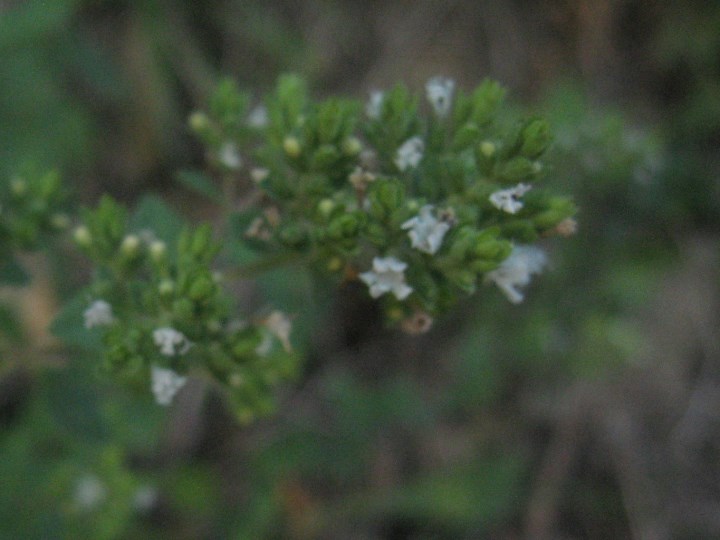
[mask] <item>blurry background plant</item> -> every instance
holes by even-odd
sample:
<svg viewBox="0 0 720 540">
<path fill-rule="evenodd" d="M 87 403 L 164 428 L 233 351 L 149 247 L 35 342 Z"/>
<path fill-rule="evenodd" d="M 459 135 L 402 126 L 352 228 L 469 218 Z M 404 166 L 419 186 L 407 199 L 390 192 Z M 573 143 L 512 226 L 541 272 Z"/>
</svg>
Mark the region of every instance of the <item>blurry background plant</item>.
<svg viewBox="0 0 720 540">
<path fill-rule="evenodd" d="M 174 176 L 174 170 L 199 168 L 205 156 L 185 126 L 189 111 L 205 106 L 222 73 L 233 75 L 258 100 L 282 70 L 303 73 L 319 96 L 340 92 L 362 98 L 401 79 L 419 93 L 428 77 L 442 72 L 466 89 L 490 75 L 548 117 L 556 135 L 550 154 L 548 182 L 559 191 L 573 194 L 581 211 L 577 236 L 552 248 L 552 268 L 519 308 L 489 289 L 421 337 L 385 330 L 373 305 L 348 286 L 337 296 L 310 288 L 311 279 L 292 267 L 237 286 L 239 302 L 252 308 L 267 301 L 295 314 L 297 350 L 306 358 L 300 381 L 282 391 L 277 416 L 240 429 L 222 403 L 198 381 L 190 381 L 168 413 L 95 377 L 96 355 L 81 348 L 61 349 L 33 324 L 88 280 L 86 264 L 61 244 L 39 259 L 20 254 L 34 278 L 32 287 L 10 294 L 29 316 L 2 322 L 4 333 L 20 320 L 3 357 L 0 384 L 0 531 L 6 537 L 268 537 L 327 538 L 626 537 L 691 538 L 720 536 L 717 507 L 718 393 L 718 228 L 720 204 L 718 137 L 718 8 L 698 2 L 469 2 L 241 2 L 226 0 L 198 2 L 44 1 L 0 2 L 0 142 L 0 178 L 7 183 L 30 162 L 39 170 L 57 167 L 82 202 L 94 204 L 103 191 L 132 203 L 148 190 L 158 193 L 191 220 L 214 218 Z M 56 331 L 69 335 L 59 318 Z"/>
</svg>

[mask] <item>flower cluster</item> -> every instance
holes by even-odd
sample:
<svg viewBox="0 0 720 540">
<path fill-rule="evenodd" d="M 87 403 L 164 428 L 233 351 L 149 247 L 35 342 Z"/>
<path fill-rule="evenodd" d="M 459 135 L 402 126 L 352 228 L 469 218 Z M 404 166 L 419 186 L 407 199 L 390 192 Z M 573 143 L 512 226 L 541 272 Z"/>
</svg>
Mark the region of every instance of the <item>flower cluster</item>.
<svg viewBox="0 0 720 540">
<path fill-rule="evenodd" d="M 301 78 L 286 75 L 260 104 L 227 81 L 219 86 L 206 111 L 193 113 L 188 124 L 207 147 L 208 172 L 187 171 L 179 178 L 190 188 L 220 204 L 228 224 L 224 245 L 240 246 L 254 263 L 229 270 L 232 275 L 245 277 L 278 261 L 299 260 L 334 283 L 357 279 L 381 305 L 387 320 L 414 335 L 428 330 L 434 318 L 485 283 L 494 283 L 512 303 L 520 303 L 532 276 L 542 272 L 547 258 L 537 241 L 574 232 L 573 201 L 544 187 L 544 156 L 551 139 L 548 123 L 537 118 L 511 120 L 503 106 L 504 90 L 494 81 L 486 81 L 469 94 L 457 88 L 453 80 L 439 76 L 428 81 L 422 101 L 403 86 L 371 93 L 369 101 L 333 98 L 313 103 Z M 290 318 L 278 311 L 248 319 L 236 316 L 214 265 L 220 246 L 208 225 L 190 229 L 167 219 L 168 209 L 151 206 L 133 217 L 108 197 L 93 211 L 87 211 L 74 236 L 77 243 L 97 265 L 96 279 L 85 294 L 84 327 L 103 336 L 104 368 L 147 387 L 160 405 L 169 405 L 194 373 L 208 376 L 225 388 L 243 419 L 268 409 L 271 386 L 291 374 L 295 365 Z"/>
<path fill-rule="evenodd" d="M 283 253 L 296 253 L 316 268 L 340 280 L 357 279 L 367 286 L 368 294 L 382 303 L 390 322 L 403 322 L 402 328 L 428 328 L 427 320 L 452 307 L 464 294 L 472 294 L 480 283 L 495 283 L 515 304 L 524 298 L 520 291 L 544 266 L 545 256 L 534 245 L 541 237 L 562 236 L 575 210 L 572 200 L 543 188 L 543 156 L 551 140 L 548 124 L 537 117 L 508 123 L 509 113 L 503 109 L 504 91 L 495 81 L 486 81 L 469 94 L 457 89 L 454 80 L 438 76 L 427 81 L 423 100 L 416 99 L 404 86 L 372 91 L 366 103 L 333 98 L 314 104 L 302 80 L 291 75 L 280 78 L 276 91 L 263 100 L 268 122 L 251 136 L 234 138 L 248 159 L 249 183 L 261 204 L 242 213 L 238 220 L 247 224 L 242 236 L 261 257 L 279 257 Z M 222 86 L 200 128 L 194 131 L 210 148 L 239 130 L 222 126 L 249 125 L 244 111 L 233 117 L 234 104 L 250 99 L 230 96 Z"/>
<path fill-rule="evenodd" d="M 192 229 L 183 226 L 179 220 L 174 224 L 168 210 L 157 203 L 131 216 L 118 204 L 106 196 L 95 210 L 84 212 L 84 223 L 75 229 L 75 241 L 97 266 L 96 278 L 83 296 L 95 299 L 85 304 L 83 313 L 84 325 L 88 332 L 97 332 L 102 336 L 104 353 L 103 369 L 145 387 L 159 405 L 169 406 L 192 374 L 208 376 L 225 387 L 239 416 L 244 419 L 271 410 L 271 384 L 293 373 L 295 360 L 290 344 L 291 322 L 280 311 L 254 321 L 243 321 L 234 316 L 232 306 L 221 287 L 221 280 L 212 265 L 219 248 L 208 225 Z M 165 238 L 149 228 L 153 223 L 161 226 L 165 215 Z"/>
</svg>

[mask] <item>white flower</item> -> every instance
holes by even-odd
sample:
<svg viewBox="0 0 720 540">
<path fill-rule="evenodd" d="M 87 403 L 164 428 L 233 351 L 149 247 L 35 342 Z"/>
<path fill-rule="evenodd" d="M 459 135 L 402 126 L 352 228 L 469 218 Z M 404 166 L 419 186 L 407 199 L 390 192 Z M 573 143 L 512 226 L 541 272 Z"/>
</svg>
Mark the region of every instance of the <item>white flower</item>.
<svg viewBox="0 0 720 540">
<path fill-rule="evenodd" d="M 398 148 L 394 162 L 400 171 L 404 171 L 409 168 L 416 168 L 422 159 L 424 148 L 424 142 L 418 135 L 407 140 Z"/>
<path fill-rule="evenodd" d="M 102 503 L 106 499 L 107 493 L 105 486 L 99 478 L 93 474 L 87 474 L 78 479 L 76 484 L 73 497 L 75 503 L 81 510 L 92 510 Z"/>
<path fill-rule="evenodd" d="M 412 247 L 429 254 L 435 254 L 441 246 L 444 236 L 450 228 L 450 224 L 434 217 L 432 213 L 434 207 L 431 205 L 425 205 L 420 210 L 419 215 L 403 223 L 401 229 L 409 229 L 408 235 L 411 241 Z"/>
<path fill-rule="evenodd" d="M 366 105 L 365 110 L 367 117 L 371 119 L 376 120 L 380 118 L 382 111 L 382 107 L 384 99 L 384 91 L 375 90 L 370 93 L 370 97 Z"/>
<path fill-rule="evenodd" d="M 218 153 L 218 159 L 221 164 L 228 169 L 235 170 L 239 169 L 242 165 L 243 161 L 236 144 L 230 141 L 226 141 L 221 147 Z"/>
<path fill-rule="evenodd" d="M 154 342 L 160 349 L 161 354 L 168 356 L 181 355 L 186 353 L 189 349 L 191 344 L 185 336 L 181 332 L 169 327 L 164 328 L 160 328 L 153 331 L 153 338 Z"/>
<path fill-rule="evenodd" d="M 137 512 L 145 514 L 149 513 L 157 504 L 159 497 L 157 489 L 148 485 L 145 485 L 138 487 L 133 495 L 132 503 L 133 507 Z"/>
<path fill-rule="evenodd" d="M 95 300 L 84 312 L 84 326 L 89 329 L 94 327 L 110 325 L 114 320 L 111 304 L 103 300 Z"/>
<path fill-rule="evenodd" d="M 500 266 L 486 275 L 485 280 L 494 282 L 503 292 L 512 303 L 517 304 L 523 301 L 524 296 L 517 288 L 528 285 L 533 274 L 540 274 L 547 262 L 547 256 L 542 249 L 531 246 L 515 246 L 509 257 L 502 262 Z"/>
<path fill-rule="evenodd" d="M 267 328 L 281 343 L 285 352 L 292 352 L 292 347 L 289 338 L 292 327 L 292 322 L 285 314 L 279 311 L 273 311 L 266 319 L 264 323 Z"/>
<path fill-rule="evenodd" d="M 175 395 L 187 382 L 187 377 L 179 375 L 174 371 L 170 369 L 163 368 L 153 365 L 151 368 L 151 390 L 155 397 L 156 401 L 159 405 L 166 406 L 170 405 Z"/>
<path fill-rule="evenodd" d="M 262 128 L 267 126 L 269 120 L 268 117 L 268 112 L 265 106 L 261 104 L 259 104 L 251 110 L 247 118 L 247 122 L 250 127 L 257 128 Z"/>
<path fill-rule="evenodd" d="M 377 298 L 388 292 L 392 292 L 398 300 L 402 300 L 406 298 L 410 295 L 413 289 L 405 283 L 404 270 L 407 268 L 407 264 L 393 257 L 382 258 L 376 257 L 373 260 L 373 270 L 359 275 L 360 279 L 369 286 L 370 297 Z"/>
<path fill-rule="evenodd" d="M 450 111 L 455 85 L 455 81 L 451 79 L 438 76 L 430 79 L 426 84 L 426 95 L 434 110 L 437 115 L 442 118 L 446 117 Z"/>
<path fill-rule="evenodd" d="M 517 186 L 503 190 L 496 191 L 489 196 L 490 202 L 497 208 L 506 212 L 513 214 L 517 213 L 523 206 L 523 203 L 518 199 L 531 189 L 530 185 L 519 183 Z"/>
</svg>

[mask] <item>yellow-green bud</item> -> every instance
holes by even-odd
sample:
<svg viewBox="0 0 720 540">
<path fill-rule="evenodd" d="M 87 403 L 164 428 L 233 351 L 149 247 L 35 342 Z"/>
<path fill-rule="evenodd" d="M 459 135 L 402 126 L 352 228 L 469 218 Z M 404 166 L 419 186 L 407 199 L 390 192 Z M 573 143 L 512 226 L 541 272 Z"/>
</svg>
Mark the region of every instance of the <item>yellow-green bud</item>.
<svg viewBox="0 0 720 540">
<path fill-rule="evenodd" d="M 173 293 L 175 289 L 175 285 L 173 281 L 169 279 L 163 279 L 158 286 L 158 291 L 160 295 L 164 296 L 169 295 Z"/>
<path fill-rule="evenodd" d="M 345 155 L 350 156 L 354 156 L 360 153 L 362 149 L 362 142 L 356 137 L 352 136 L 345 139 L 342 144 L 342 150 Z"/>
<path fill-rule="evenodd" d="M 496 150 L 496 146 L 493 142 L 489 141 L 483 141 L 480 145 L 480 151 L 485 157 L 490 158 L 495 154 Z"/>
<path fill-rule="evenodd" d="M 161 261 L 165 256 L 167 251 L 167 247 L 164 241 L 159 240 L 155 240 L 150 243 L 149 249 L 150 255 L 153 260 L 157 262 Z"/>
<path fill-rule="evenodd" d="M 339 257 L 333 257 L 328 261 L 327 266 L 328 271 L 333 272 L 339 271 L 343 266 L 343 262 L 341 258 Z"/>
<path fill-rule="evenodd" d="M 297 158 L 301 153 L 301 147 L 300 142 L 297 137 L 289 136 L 284 139 L 283 144 L 283 148 L 285 152 L 289 157 L 293 158 Z"/>
<path fill-rule="evenodd" d="M 70 219 L 66 214 L 62 213 L 56 213 L 51 216 L 50 221 L 52 227 L 58 230 L 63 230 L 67 228 L 70 224 Z"/>
<path fill-rule="evenodd" d="M 328 198 L 326 198 L 321 200 L 318 204 L 318 210 L 323 217 L 328 217 L 332 212 L 335 209 L 336 205 L 334 201 Z"/>
<path fill-rule="evenodd" d="M 209 127 L 210 122 L 206 114 L 202 112 L 196 111 L 191 114 L 188 120 L 188 123 L 191 129 L 196 132 L 201 132 L 205 130 Z"/>
<path fill-rule="evenodd" d="M 138 236 L 131 234 L 126 236 L 121 243 L 120 250 L 124 255 L 129 256 L 135 256 L 138 252 L 141 242 Z"/>
<path fill-rule="evenodd" d="M 73 236 L 74 240 L 79 246 L 84 247 L 89 247 L 92 242 L 92 236 L 89 230 L 86 226 L 82 225 L 77 227 L 74 231 Z"/>
</svg>

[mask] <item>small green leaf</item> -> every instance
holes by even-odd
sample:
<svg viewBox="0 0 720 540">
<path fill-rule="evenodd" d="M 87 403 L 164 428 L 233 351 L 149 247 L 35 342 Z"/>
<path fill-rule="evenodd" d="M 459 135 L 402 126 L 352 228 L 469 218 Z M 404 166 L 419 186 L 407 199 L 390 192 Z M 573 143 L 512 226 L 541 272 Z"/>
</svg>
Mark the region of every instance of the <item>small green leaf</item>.
<svg viewBox="0 0 720 540">
<path fill-rule="evenodd" d="M 223 199 L 223 195 L 221 191 L 206 174 L 198 171 L 184 170 L 179 170 L 175 176 L 176 180 L 186 188 L 205 197 L 210 200 L 217 203 L 222 203 Z"/>
</svg>

